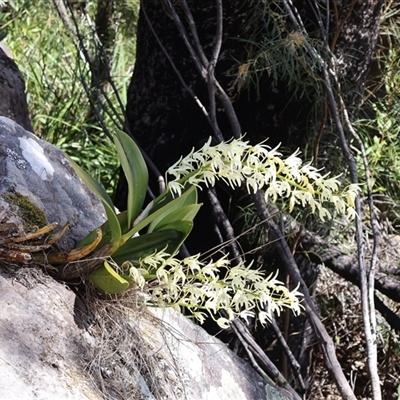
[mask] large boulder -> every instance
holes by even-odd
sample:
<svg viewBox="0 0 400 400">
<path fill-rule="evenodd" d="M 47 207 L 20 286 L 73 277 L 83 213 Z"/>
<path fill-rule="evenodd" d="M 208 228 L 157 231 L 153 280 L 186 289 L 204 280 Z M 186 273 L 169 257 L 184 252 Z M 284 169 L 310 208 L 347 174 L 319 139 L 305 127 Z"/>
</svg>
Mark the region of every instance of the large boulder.
<svg viewBox="0 0 400 400">
<path fill-rule="evenodd" d="M 10 272 L 10 266 L 2 264 L 0 270 L 0 398 L 10 400 L 66 400 L 129 399 L 152 400 L 160 399 L 211 400 L 219 399 L 240 400 L 284 400 L 289 398 L 277 389 L 269 385 L 244 361 L 238 357 L 222 343 L 172 309 L 157 309 L 152 313 L 145 309 L 131 307 L 129 311 L 123 302 L 98 300 L 85 296 L 78 297 L 65 285 L 57 282 L 41 271 L 24 268 L 18 272 Z"/>
<path fill-rule="evenodd" d="M 58 242 L 59 248 L 64 251 L 68 251 L 72 249 L 90 232 L 101 225 L 106 219 L 104 209 L 100 201 L 80 180 L 62 151 L 56 147 L 38 138 L 13 121 L 5 117 L 0 117 L 0 215 L 3 223 L 7 222 L 16 226 L 20 235 L 54 222 L 58 223 L 59 229 L 66 224 L 70 226 L 65 235 Z"/>
</svg>

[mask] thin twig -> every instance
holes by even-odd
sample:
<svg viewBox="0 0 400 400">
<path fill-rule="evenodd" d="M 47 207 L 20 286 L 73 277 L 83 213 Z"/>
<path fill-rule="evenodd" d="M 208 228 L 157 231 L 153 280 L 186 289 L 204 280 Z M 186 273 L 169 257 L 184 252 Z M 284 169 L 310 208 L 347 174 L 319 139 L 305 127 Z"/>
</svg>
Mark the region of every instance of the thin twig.
<svg viewBox="0 0 400 400">
<path fill-rule="evenodd" d="M 186 17 L 189 22 L 189 26 L 194 40 L 194 46 L 190 43 L 190 39 L 184 26 L 180 18 L 175 9 L 169 0 L 162 0 L 167 7 L 178 29 L 178 31 L 183 40 L 200 75 L 207 84 L 209 94 L 210 108 L 210 124 L 217 140 L 223 141 L 224 139 L 217 122 L 216 117 L 215 92 L 215 88 L 213 80 L 214 77 L 212 67 L 210 75 L 210 63 L 205 55 L 198 36 L 197 29 L 194 22 L 193 16 L 185 0 L 183 0 L 182 4 Z M 216 22 L 222 24 L 222 20 Z"/>
<path fill-rule="evenodd" d="M 197 29 L 196 25 L 194 21 L 193 15 L 188 5 L 186 0 L 181 0 L 182 6 L 184 13 L 189 25 L 190 32 L 191 32 L 194 44 L 194 47 L 203 64 L 204 67 L 206 68 L 209 63 L 209 62 L 205 54 L 199 38 Z"/>
<path fill-rule="evenodd" d="M 237 336 L 241 342 L 246 344 L 246 350 L 250 349 L 251 353 L 259 360 L 257 365 L 262 364 L 262 370 L 266 371 L 276 384 L 278 384 L 281 388 L 285 388 L 292 395 L 294 399 L 301 400 L 301 398 L 295 390 L 291 386 L 272 362 L 265 353 L 256 342 L 246 327 L 243 322 L 238 319 L 232 322 L 231 326 Z"/>
<path fill-rule="evenodd" d="M 64 0 L 53 0 L 53 2 L 61 19 L 69 32 L 74 37 L 76 36 L 76 32 L 72 23 L 69 17 L 63 1 Z"/>
<path fill-rule="evenodd" d="M 189 37 L 183 24 L 179 16 L 176 12 L 170 1 L 171 0 L 162 0 L 170 14 L 171 17 L 174 21 L 182 38 L 201 77 L 207 84 L 208 78 L 207 65 L 203 65 L 200 57 L 190 42 Z M 216 94 L 223 106 L 228 118 L 232 130 L 232 134 L 235 138 L 239 138 L 242 134 L 240 124 L 239 122 L 231 101 L 225 91 L 216 79 L 215 80 Z M 219 128 L 213 132 L 219 140 L 223 139 L 222 133 L 218 132 Z M 212 122 L 210 117 L 211 126 L 215 129 L 216 127 Z"/>
<path fill-rule="evenodd" d="M 181 84 L 188 93 L 194 100 L 199 107 L 208 122 L 213 130 L 216 137 L 220 137 L 223 135 L 219 132 L 214 130 L 216 128 L 213 124 L 210 116 L 206 108 L 202 103 L 198 97 L 191 88 L 187 85 L 182 76 L 171 57 L 162 43 L 159 36 L 155 30 L 152 23 L 149 18 L 146 11 L 144 4 L 142 4 L 141 9 L 151 31 L 160 48 L 170 64 L 174 72 Z"/>
<path fill-rule="evenodd" d="M 174 22 L 177 28 L 180 35 L 183 40 L 186 47 L 189 51 L 191 57 L 195 65 L 195 66 L 203 80 L 207 80 L 207 72 L 206 67 L 201 61 L 198 55 L 193 47 L 190 42 L 189 37 L 185 28 L 180 18 L 170 0 L 162 0 L 162 1 Z"/>
<path fill-rule="evenodd" d="M 370 291 L 370 285 L 366 271 L 364 256 L 364 248 L 362 218 L 362 212 L 360 196 L 357 196 L 355 203 L 356 212 L 358 216 L 356 219 L 356 237 L 358 253 L 358 263 L 360 271 L 361 298 L 362 304 L 364 328 L 366 339 L 367 355 L 373 395 L 374 400 L 381 400 L 381 392 L 377 367 L 377 356 L 376 343 L 374 339 L 376 332 L 371 317 L 375 317 L 373 298 L 371 300 Z M 350 176 L 352 183 L 358 184 L 358 177 L 357 166 L 353 155 L 350 150 L 341 119 L 339 110 L 339 106 L 334 94 L 331 80 L 331 76 L 337 88 L 339 100 L 344 110 L 346 110 L 340 91 L 339 80 L 333 68 L 329 68 L 327 64 L 318 53 L 315 48 L 308 44 L 308 49 L 311 55 L 319 64 L 322 72 L 332 116 L 338 133 L 345 158 L 349 167 Z M 283 0 L 285 8 L 288 12 L 295 27 L 304 34 L 308 36 L 295 7 L 290 0 Z M 329 58 L 331 65 L 334 65 L 333 58 L 331 55 Z M 329 48 L 327 53 L 330 54 Z"/>
<path fill-rule="evenodd" d="M 271 325 L 279 342 L 281 345 L 286 356 L 290 363 L 292 370 L 298 381 L 303 391 L 305 391 L 306 387 L 303 378 L 301 374 L 301 368 L 299 364 L 288 345 L 285 337 L 283 336 L 274 316 L 272 315 Z"/>
<path fill-rule="evenodd" d="M 211 119 L 213 124 L 218 127 L 216 107 L 215 90 L 216 92 L 215 83 L 215 69 L 220 52 L 222 44 L 223 24 L 223 19 L 222 4 L 221 0 L 216 0 L 217 12 L 217 29 L 213 51 L 212 56 L 209 63 L 207 67 L 207 77 L 208 81 L 207 83 L 209 98 Z M 223 139 L 222 133 L 220 140 L 224 140 Z"/>
</svg>

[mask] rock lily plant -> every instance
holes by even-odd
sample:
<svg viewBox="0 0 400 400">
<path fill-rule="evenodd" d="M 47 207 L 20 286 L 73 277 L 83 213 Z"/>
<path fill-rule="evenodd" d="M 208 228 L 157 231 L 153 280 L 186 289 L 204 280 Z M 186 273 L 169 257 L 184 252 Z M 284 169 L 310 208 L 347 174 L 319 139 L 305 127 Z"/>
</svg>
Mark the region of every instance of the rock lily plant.
<svg viewBox="0 0 400 400">
<path fill-rule="evenodd" d="M 142 155 L 139 149 L 132 139 L 123 131 L 117 131 L 114 136 L 114 141 L 122 167 L 128 181 L 128 193 L 127 210 L 117 214 L 111 199 L 103 187 L 91 176 L 70 159 L 72 165 L 80 177 L 95 194 L 102 200 L 107 216 L 107 221 L 103 226 L 90 234 L 79 244 L 77 248 L 86 248 L 96 242 L 93 253 L 88 257 L 93 261 L 85 262 L 80 261 L 67 264 L 64 270 L 64 277 L 72 278 L 95 269 L 89 276 L 89 280 L 93 282 L 97 287 L 109 293 L 119 293 L 129 288 L 130 275 L 120 267 L 118 273 L 106 260 L 96 269 L 100 260 L 111 257 L 116 265 L 123 266 L 124 261 L 133 261 L 162 250 L 171 254 L 175 254 L 192 229 L 193 219 L 201 206 L 197 201 L 197 191 L 194 185 L 185 185 L 181 196 L 175 196 L 168 190 L 155 199 L 142 211 L 148 184 L 148 171 Z"/>
<path fill-rule="evenodd" d="M 354 201 L 360 188 L 352 184 L 340 192 L 338 177 L 327 177 L 309 164 L 303 164 L 297 152 L 285 159 L 276 149 L 271 149 L 263 143 L 253 146 L 242 139 L 211 145 L 211 138 L 199 151 L 193 151 L 173 165 L 166 173 L 174 178 L 167 182 L 166 190 L 143 209 L 148 180 L 148 172 L 143 158 L 138 147 L 126 133 L 118 130 L 113 137 L 128 184 L 128 206 L 126 211 L 117 214 L 110 198 L 102 186 L 81 168 L 71 161 L 76 171 L 88 186 L 103 202 L 108 219 L 104 225 L 90 234 L 80 244 L 77 249 L 93 250 L 88 259 L 68 263 L 63 270 L 68 277 L 86 276 L 96 286 L 106 292 L 113 294 L 125 291 L 131 283 L 148 293 L 149 302 L 191 309 L 193 317 L 202 322 L 206 311 L 224 329 L 237 316 L 244 318 L 257 316 L 262 324 L 266 323 L 274 312 L 279 312 L 285 307 L 291 308 L 295 313 L 299 313 L 301 294 L 295 289 L 290 291 L 274 276 L 264 277 L 261 271 L 241 264 L 231 267 L 227 257 L 206 263 L 201 262 L 198 255 L 180 260 L 174 257 L 181 245 L 192 229 L 194 219 L 200 207 L 197 197 L 197 189 L 202 184 L 213 187 L 218 179 L 233 188 L 244 186 L 249 193 L 264 190 L 266 201 L 273 202 L 281 198 L 289 207 L 289 212 L 296 206 L 307 207 L 321 219 L 332 218 L 332 210 L 349 218 L 355 217 Z M 219 272 L 221 268 L 228 271 L 221 279 Z M 218 315 L 222 309 L 226 318 Z"/>
</svg>

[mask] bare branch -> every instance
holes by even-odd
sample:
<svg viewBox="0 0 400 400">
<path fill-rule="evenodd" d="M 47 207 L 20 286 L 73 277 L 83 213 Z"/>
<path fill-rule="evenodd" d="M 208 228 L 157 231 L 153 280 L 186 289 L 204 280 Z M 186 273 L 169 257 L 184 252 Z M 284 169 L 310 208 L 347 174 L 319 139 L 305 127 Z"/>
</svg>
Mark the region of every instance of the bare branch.
<svg viewBox="0 0 400 400">
<path fill-rule="evenodd" d="M 292 395 L 294 399 L 301 400 L 301 397 L 297 393 L 290 385 L 280 372 L 260 347 L 255 341 L 246 327 L 241 320 L 236 320 L 230 325 L 248 353 L 252 354 L 258 359 L 258 363 L 255 364 L 257 370 L 261 370 L 260 369 L 259 365 L 261 365 L 263 371 L 265 371 L 273 380 L 277 384 L 282 388 L 284 388 Z M 261 373 L 262 376 L 265 375 Z"/>
<path fill-rule="evenodd" d="M 277 338 L 283 349 L 286 356 L 289 360 L 292 370 L 298 381 L 303 391 L 305 391 L 306 387 L 300 370 L 301 368 L 299 364 L 293 354 L 279 328 L 274 316 L 272 317 L 271 325 L 274 331 Z"/>
<path fill-rule="evenodd" d="M 207 195 L 210 201 L 212 207 L 212 211 L 214 215 L 218 225 L 222 227 L 225 234 L 225 240 L 228 241 L 234 257 L 237 263 L 243 262 L 243 258 L 240 251 L 237 240 L 235 236 L 234 230 L 228 218 L 225 213 L 217 196 L 215 189 L 211 188 L 207 188 Z"/>
</svg>

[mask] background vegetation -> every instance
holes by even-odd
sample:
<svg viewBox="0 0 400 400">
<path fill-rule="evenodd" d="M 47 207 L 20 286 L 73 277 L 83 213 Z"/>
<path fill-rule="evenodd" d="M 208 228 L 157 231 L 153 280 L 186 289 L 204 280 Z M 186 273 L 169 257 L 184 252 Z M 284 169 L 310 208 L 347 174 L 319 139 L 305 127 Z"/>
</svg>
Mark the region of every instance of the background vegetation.
<svg viewBox="0 0 400 400">
<path fill-rule="evenodd" d="M 75 38 L 62 21 L 53 2 L 42 0 L 35 2 L 24 0 L 6 2 L 0 17 L 1 32 L 6 35 L 5 41 L 10 49 L 25 79 L 27 96 L 31 118 L 35 134 L 63 149 L 79 164 L 101 181 L 111 194 L 116 184 L 118 169 L 118 159 L 106 130 L 99 125 L 91 97 L 97 92 L 97 112 L 109 131 L 116 127 L 116 118 L 123 118 L 123 111 L 126 104 L 127 90 L 132 74 L 135 56 L 135 32 L 138 13 L 138 1 L 118 1 L 108 29 L 114 33 L 106 42 L 107 60 L 115 87 L 105 80 L 101 81 L 101 89 L 93 86 L 90 66 Z M 84 43 L 92 58 L 100 60 L 101 56 L 95 24 L 97 8 L 97 1 L 88 1 L 84 8 L 84 12 L 76 14 L 77 18 L 76 23 L 81 33 Z M 85 2 L 74 2 L 76 8 L 83 6 Z"/>
</svg>

